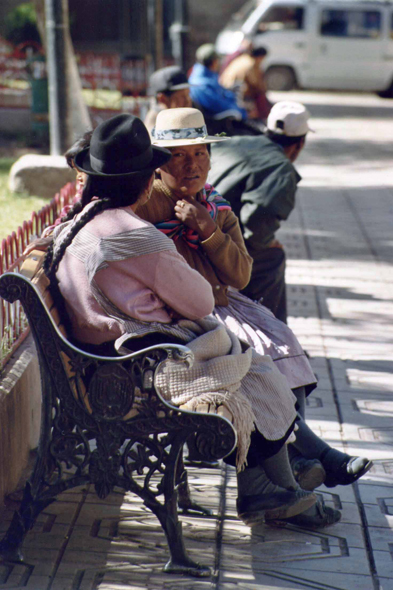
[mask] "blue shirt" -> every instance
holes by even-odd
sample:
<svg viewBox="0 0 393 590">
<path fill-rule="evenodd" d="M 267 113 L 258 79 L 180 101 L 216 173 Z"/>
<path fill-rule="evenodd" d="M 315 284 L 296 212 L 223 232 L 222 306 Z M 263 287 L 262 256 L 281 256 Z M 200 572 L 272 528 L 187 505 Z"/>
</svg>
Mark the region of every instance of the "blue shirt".
<svg viewBox="0 0 393 590">
<path fill-rule="evenodd" d="M 212 71 L 198 63 L 193 66 L 192 72 L 189 78 L 191 99 L 209 114 L 213 115 L 230 110 L 235 111 L 240 114 L 243 120 L 247 118 L 247 114 L 245 110 L 241 108 L 237 105 L 235 96 L 233 92 L 224 88 L 219 84 L 218 77 L 218 73 Z"/>
</svg>

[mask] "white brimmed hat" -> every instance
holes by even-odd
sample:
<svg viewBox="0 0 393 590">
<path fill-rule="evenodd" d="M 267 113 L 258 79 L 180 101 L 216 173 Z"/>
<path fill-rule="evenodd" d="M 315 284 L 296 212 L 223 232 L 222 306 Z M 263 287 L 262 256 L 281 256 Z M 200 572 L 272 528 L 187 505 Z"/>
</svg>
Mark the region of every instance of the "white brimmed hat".
<svg viewBox="0 0 393 590">
<path fill-rule="evenodd" d="M 192 108 L 176 108 L 163 110 L 158 113 L 155 126 L 151 133 L 152 137 L 152 144 L 161 147 L 171 147 L 214 143 L 224 141 L 231 138 L 225 137 L 209 136 L 203 115 L 198 109 Z"/>
<path fill-rule="evenodd" d="M 267 129 L 272 132 L 279 135 L 284 135 L 290 137 L 298 137 L 306 135 L 310 131 L 314 131 L 308 126 L 308 121 L 310 114 L 306 107 L 299 102 L 283 101 L 275 104 L 272 108 L 267 119 Z"/>
</svg>

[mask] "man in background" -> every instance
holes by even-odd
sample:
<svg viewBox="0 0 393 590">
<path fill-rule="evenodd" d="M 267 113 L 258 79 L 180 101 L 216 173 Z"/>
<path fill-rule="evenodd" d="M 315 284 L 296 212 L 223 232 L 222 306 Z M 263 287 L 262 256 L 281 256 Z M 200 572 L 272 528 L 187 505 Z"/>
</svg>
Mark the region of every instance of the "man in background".
<svg viewBox="0 0 393 590">
<path fill-rule="evenodd" d="M 150 132 L 155 125 L 158 112 L 164 109 L 171 108 L 178 108 L 191 107 L 192 103 L 190 95 L 189 85 L 186 74 L 177 66 L 169 66 L 156 71 L 150 76 L 148 94 L 156 98 L 156 103 L 154 107 L 149 110 L 144 121 L 145 125 Z"/>
<path fill-rule="evenodd" d="M 238 106 L 235 95 L 232 91 L 225 89 L 219 82 L 220 61 L 213 44 L 204 44 L 197 49 L 196 54 L 197 63 L 193 67 L 189 78 L 191 98 L 196 108 L 201 109 L 206 118 L 223 117 L 227 117 L 231 116 L 239 120 L 243 120 L 247 118 L 246 110 Z"/>
<path fill-rule="evenodd" d="M 254 261 L 250 283 L 242 292 L 254 300 L 260 300 L 283 322 L 287 322 L 287 311 L 285 281 L 285 254 L 282 244 L 275 238 L 275 233 L 279 228 L 282 220 L 286 220 L 295 206 L 295 195 L 300 177 L 293 165 L 305 145 L 306 135 L 310 129 L 308 125 L 309 113 L 301 103 L 285 101 L 274 105 L 267 119 L 266 135 L 233 137 L 230 141 L 212 145 L 211 157 L 212 165 L 208 180 L 232 206 L 234 213 L 238 216 L 247 248 Z"/>
<path fill-rule="evenodd" d="M 220 82 L 225 88 L 230 89 L 236 93 L 240 105 L 244 107 L 247 111 L 249 118 L 261 120 L 265 122 L 272 106 L 266 96 L 266 85 L 262 68 L 262 64 L 267 54 L 266 48 L 262 45 L 250 44 L 248 48 L 241 54 L 234 58 L 222 72 L 219 79 Z"/>
</svg>

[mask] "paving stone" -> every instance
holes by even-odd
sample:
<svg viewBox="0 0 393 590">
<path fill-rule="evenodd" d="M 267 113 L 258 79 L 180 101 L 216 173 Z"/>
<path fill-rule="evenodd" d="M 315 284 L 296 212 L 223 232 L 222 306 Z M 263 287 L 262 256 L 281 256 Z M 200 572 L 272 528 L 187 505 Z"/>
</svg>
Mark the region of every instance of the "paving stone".
<svg viewBox="0 0 393 590">
<path fill-rule="evenodd" d="M 366 517 L 367 525 L 370 527 L 381 527 L 391 529 L 393 530 L 393 514 L 387 513 L 382 506 L 377 506 L 369 504 L 364 504 L 364 509 Z"/>
<path fill-rule="evenodd" d="M 390 554 L 392 550 L 393 544 L 393 530 L 385 528 L 373 527 L 368 527 L 368 533 L 370 537 L 372 545 L 374 551 L 389 552 Z M 392 554 L 386 557 L 388 561 L 392 558 Z"/>
<path fill-rule="evenodd" d="M 379 505 L 382 499 L 385 499 L 389 504 L 393 502 L 393 489 L 392 485 L 387 486 L 379 485 L 374 485 L 371 483 L 363 483 L 363 478 L 358 485 L 359 492 L 362 502 L 368 504 L 374 504 Z"/>
<path fill-rule="evenodd" d="M 0 584 L 1 590 L 5 589 L 10 590 L 23 589 L 27 588 L 29 590 L 47 590 L 49 580 L 47 576 L 42 576 L 32 575 L 26 580 L 22 580 L 16 576 L 10 576 L 10 577 L 5 585 Z M 52 586 L 51 590 L 71 590 L 70 578 L 65 583 L 57 584 Z"/>
<path fill-rule="evenodd" d="M 392 579 L 393 577 L 393 564 L 392 551 L 393 543 L 390 543 L 389 551 L 385 551 L 373 550 L 373 554 L 375 562 L 377 572 L 378 576 L 386 577 Z"/>
<path fill-rule="evenodd" d="M 342 574 L 318 572 L 308 572 L 304 574 L 294 573 L 290 571 L 280 569 L 270 568 L 264 572 L 258 572 L 249 576 L 253 576 L 253 581 L 249 581 L 248 579 L 237 581 L 236 571 L 226 570 L 220 579 L 220 583 L 219 590 L 276 590 L 280 589 L 285 590 L 306 590 L 310 589 L 321 590 L 373 590 L 372 580 L 370 576 L 346 575 Z M 389 590 L 387 586 L 382 590 Z"/>
<path fill-rule="evenodd" d="M 391 588 L 391 578 L 385 578 L 378 576 L 378 581 L 380 585 L 380 590 L 390 590 Z"/>
</svg>

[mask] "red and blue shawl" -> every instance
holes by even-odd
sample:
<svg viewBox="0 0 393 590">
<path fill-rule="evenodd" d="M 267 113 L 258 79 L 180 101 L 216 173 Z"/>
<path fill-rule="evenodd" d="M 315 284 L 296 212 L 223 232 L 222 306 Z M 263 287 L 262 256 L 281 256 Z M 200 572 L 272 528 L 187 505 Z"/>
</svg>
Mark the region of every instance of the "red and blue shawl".
<svg viewBox="0 0 393 590">
<path fill-rule="evenodd" d="M 155 223 L 156 228 L 175 241 L 180 238 L 184 239 L 191 248 L 198 249 L 200 244 L 200 239 L 197 232 L 186 226 L 178 219 L 170 219 Z M 207 210 L 214 221 L 216 221 L 219 210 L 231 210 L 231 206 L 229 202 L 224 199 L 210 184 L 205 184 L 205 186 L 200 193 L 201 197 L 199 201 Z"/>
</svg>

